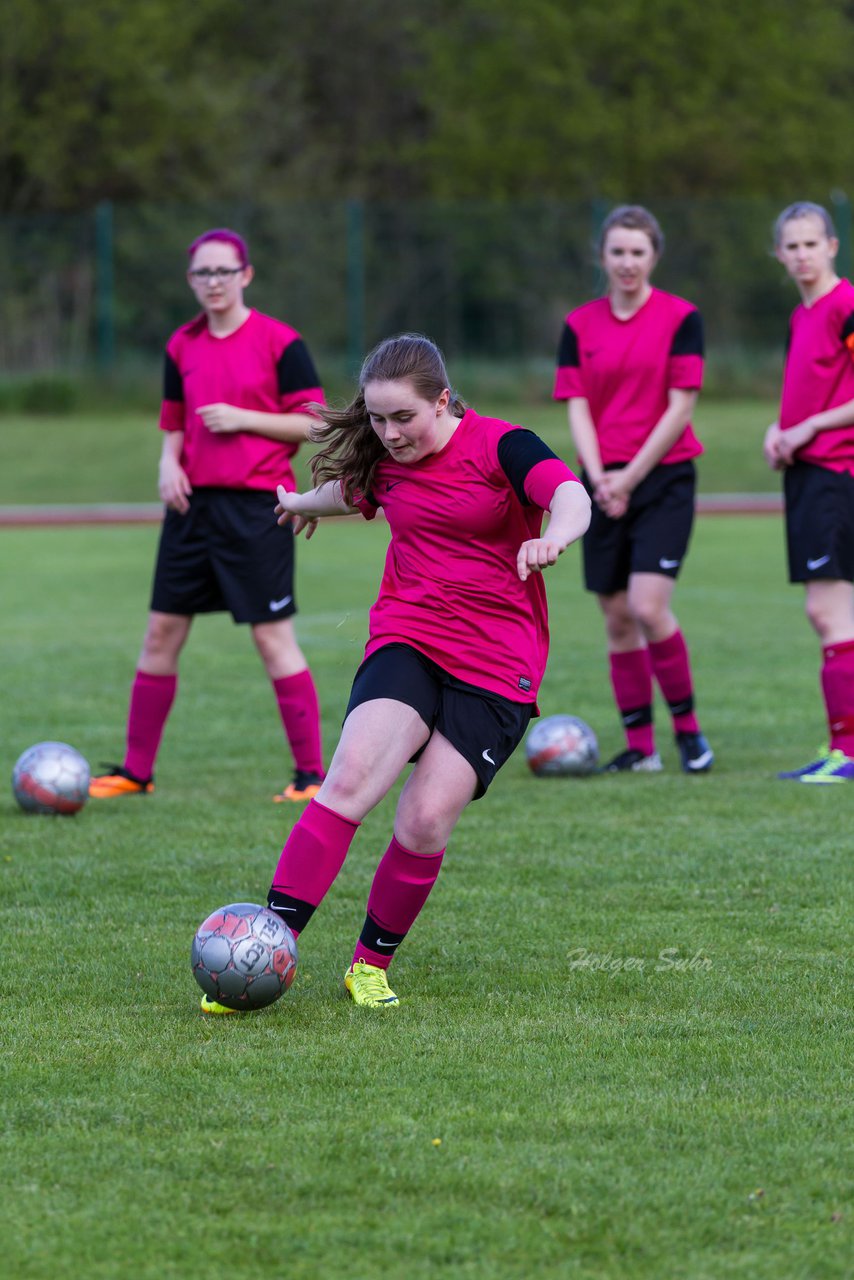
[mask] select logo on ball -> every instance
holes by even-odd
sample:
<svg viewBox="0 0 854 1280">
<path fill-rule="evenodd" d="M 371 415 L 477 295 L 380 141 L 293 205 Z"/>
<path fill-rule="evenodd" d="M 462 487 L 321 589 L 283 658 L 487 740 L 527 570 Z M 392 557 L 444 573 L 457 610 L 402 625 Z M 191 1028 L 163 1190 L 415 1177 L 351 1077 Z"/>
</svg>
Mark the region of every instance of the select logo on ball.
<svg viewBox="0 0 854 1280">
<path fill-rule="evenodd" d="M 259 904 L 235 903 L 217 909 L 198 928 L 191 947 L 191 966 L 195 978 L 206 995 L 229 1009 L 244 1011 L 262 1008 L 278 999 L 294 980 L 298 961 L 297 943 L 293 933 L 273 911 Z"/>
</svg>

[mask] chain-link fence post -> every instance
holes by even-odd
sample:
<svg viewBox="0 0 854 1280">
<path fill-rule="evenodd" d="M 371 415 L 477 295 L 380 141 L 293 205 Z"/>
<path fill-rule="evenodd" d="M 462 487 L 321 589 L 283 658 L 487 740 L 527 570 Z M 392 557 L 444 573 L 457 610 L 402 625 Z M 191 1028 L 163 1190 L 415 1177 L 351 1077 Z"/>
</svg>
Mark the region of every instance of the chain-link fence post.
<svg viewBox="0 0 854 1280">
<path fill-rule="evenodd" d="M 365 230 L 364 203 L 359 199 L 349 199 L 346 207 L 347 229 L 347 312 L 348 358 L 354 372 L 359 369 L 365 354 Z"/>
<path fill-rule="evenodd" d="M 113 207 L 111 201 L 101 201 L 95 209 L 96 318 L 96 357 L 99 370 L 105 373 L 112 372 L 115 359 L 115 316 Z"/>
</svg>

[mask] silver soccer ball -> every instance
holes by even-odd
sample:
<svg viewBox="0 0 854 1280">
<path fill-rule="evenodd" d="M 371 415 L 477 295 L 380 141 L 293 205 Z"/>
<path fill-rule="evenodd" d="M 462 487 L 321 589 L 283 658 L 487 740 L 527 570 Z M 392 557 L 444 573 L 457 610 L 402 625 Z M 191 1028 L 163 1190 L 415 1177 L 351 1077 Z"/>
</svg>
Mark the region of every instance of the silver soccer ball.
<svg viewBox="0 0 854 1280">
<path fill-rule="evenodd" d="M 578 717 L 567 715 L 556 715 L 540 719 L 528 734 L 525 747 L 528 766 L 537 777 L 564 776 L 584 777 L 594 772 L 598 764 L 599 756 L 597 739 L 589 725 Z"/>
<path fill-rule="evenodd" d="M 15 798 L 22 809 L 31 813 L 69 815 L 81 810 L 88 797 L 90 770 L 87 760 L 75 749 L 63 742 L 47 741 L 32 746 L 21 755 L 15 764 L 12 775 L 12 787 Z"/>
<path fill-rule="evenodd" d="M 276 914 L 265 906 L 248 903 L 235 903 L 218 908 L 198 928 L 191 947 L 191 967 L 197 982 L 207 996 L 230 1009 L 244 1011 L 263 1007 L 276 1001 L 291 984 L 296 974 L 298 955 L 296 940 L 292 932 Z"/>
</svg>

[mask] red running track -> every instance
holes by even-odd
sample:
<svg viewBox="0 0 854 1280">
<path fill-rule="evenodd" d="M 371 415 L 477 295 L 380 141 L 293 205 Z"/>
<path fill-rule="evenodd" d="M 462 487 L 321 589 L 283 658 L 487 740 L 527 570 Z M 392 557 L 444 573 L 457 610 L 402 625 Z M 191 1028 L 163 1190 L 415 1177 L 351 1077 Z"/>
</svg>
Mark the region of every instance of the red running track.
<svg viewBox="0 0 854 1280">
<path fill-rule="evenodd" d="M 158 524 L 162 518 L 163 507 L 156 503 L 144 504 L 87 504 L 18 506 L 14 505 L 0 507 L 0 527 L 42 527 L 88 525 L 121 525 Z M 782 510 L 782 498 L 776 494 L 728 494 L 700 495 L 697 504 L 698 514 L 705 515 L 779 514 Z"/>
</svg>

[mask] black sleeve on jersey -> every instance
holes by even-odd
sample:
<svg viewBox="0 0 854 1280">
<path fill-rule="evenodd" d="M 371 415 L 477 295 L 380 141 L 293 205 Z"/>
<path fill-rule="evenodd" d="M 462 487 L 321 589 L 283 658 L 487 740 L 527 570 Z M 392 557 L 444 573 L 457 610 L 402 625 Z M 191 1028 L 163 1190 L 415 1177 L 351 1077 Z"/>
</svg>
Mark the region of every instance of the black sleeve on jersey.
<svg viewBox="0 0 854 1280">
<path fill-rule="evenodd" d="M 534 433 L 529 430 L 520 428 L 507 431 L 501 438 L 498 444 L 498 461 L 522 505 L 532 505 L 524 492 L 524 484 L 528 474 L 538 463 L 550 459 L 557 459 L 557 455 Z"/>
<path fill-rule="evenodd" d="M 558 351 L 557 362 L 558 367 L 579 367 L 579 357 L 577 336 L 567 321 L 564 327 Z"/>
<path fill-rule="evenodd" d="M 671 356 L 678 356 L 693 355 L 704 356 L 704 339 L 702 318 L 697 310 L 692 310 L 685 317 L 677 329 L 672 342 L 670 352 Z"/>
<path fill-rule="evenodd" d="M 168 352 L 165 354 L 163 380 L 163 399 L 167 401 L 184 402 L 184 395 L 182 375 L 175 361 Z"/>
<path fill-rule="evenodd" d="M 854 334 L 854 311 L 847 318 L 843 326 L 840 336 L 843 343 Z"/>
<path fill-rule="evenodd" d="M 311 357 L 302 339 L 298 338 L 285 348 L 277 363 L 278 385 L 279 392 L 283 395 L 309 389 L 319 388 L 321 385 L 319 377 Z"/>
</svg>

